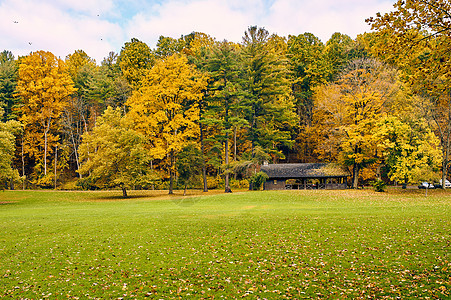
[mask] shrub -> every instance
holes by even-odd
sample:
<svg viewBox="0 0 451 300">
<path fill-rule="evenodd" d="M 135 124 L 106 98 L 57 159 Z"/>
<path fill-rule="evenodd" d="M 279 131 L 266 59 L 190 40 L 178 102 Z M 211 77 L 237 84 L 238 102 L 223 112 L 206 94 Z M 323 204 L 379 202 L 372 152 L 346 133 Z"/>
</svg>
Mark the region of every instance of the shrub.
<svg viewBox="0 0 451 300">
<path fill-rule="evenodd" d="M 54 176 L 52 173 L 48 173 L 48 174 L 38 179 L 35 183 L 39 188 L 53 188 L 55 184 L 54 183 Z"/>
<path fill-rule="evenodd" d="M 231 179 L 230 182 L 230 187 L 233 188 L 241 189 L 244 188 L 248 188 L 249 186 L 249 181 L 246 179 L 239 180 L 233 179 Z"/>
<path fill-rule="evenodd" d="M 207 177 L 207 188 L 210 189 L 215 189 L 220 188 L 221 183 L 221 179 L 218 175 L 217 177 Z"/>
<path fill-rule="evenodd" d="M 261 171 L 251 176 L 250 181 L 253 190 L 260 190 L 264 182 L 269 178 L 267 174 L 264 172 Z"/>
<path fill-rule="evenodd" d="M 384 192 L 386 188 L 386 184 L 383 180 L 379 179 L 376 180 L 371 183 L 376 192 Z"/>
</svg>

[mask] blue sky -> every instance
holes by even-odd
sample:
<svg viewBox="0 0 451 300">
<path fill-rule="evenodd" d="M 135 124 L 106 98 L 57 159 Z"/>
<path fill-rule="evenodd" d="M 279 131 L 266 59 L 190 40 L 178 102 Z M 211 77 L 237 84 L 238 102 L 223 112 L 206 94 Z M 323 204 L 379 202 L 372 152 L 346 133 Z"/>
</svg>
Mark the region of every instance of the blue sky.
<svg viewBox="0 0 451 300">
<path fill-rule="evenodd" d="M 380 12 L 387 12 L 391 10 L 395 0 L 168 0 L 34 0 L 0 0 L 0 50 L 11 50 L 15 56 L 28 54 L 33 51 L 42 50 L 49 51 L 62 58 L 78 49 L 82 49 L 99 63 L 111 51 L 119 52 L 124 43 L 135 37 L 145 42 L 153 49 L 160 35 L 168 36 L 176 38 L 194 31 L 204 32 L 219 40 L 225 39 L 240 43 L 244 32 L 251 25 L 265 27 L 269 32 L 285 36 L 311 32 L 325 43 L 334 32 L 341 32 L 354 38 L 359 34 L 371 30 L 364 20 Z"/>
</svg>

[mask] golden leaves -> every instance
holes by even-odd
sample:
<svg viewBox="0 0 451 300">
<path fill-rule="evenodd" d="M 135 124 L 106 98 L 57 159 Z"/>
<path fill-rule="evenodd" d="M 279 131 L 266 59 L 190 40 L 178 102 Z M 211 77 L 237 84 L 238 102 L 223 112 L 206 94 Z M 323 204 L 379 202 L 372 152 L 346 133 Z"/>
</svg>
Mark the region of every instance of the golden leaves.
<svg viewBox="0 0 451 300">
<path fill-rule="evenodd" d="M 25 132 L 24 143 L 30 147 L 24 147 L 25 152 L 31 157 L 34 157 L 44 162 L 44 168 L 46 167 L 47 155 L 58 140 L 59 124 L 57 120 L 62 114 L 64 109 L 68 104 L 68 97 L 76 91 L 63 61 L 56 58 L 51 52 L 39 51 L 30 54 L 22 59 L 19 68 L 19 78 L 17 86 L 17 94 L 22 98 L 23 104 L 21 108 L 22 115 L 19 120 L 25 125 Z M 40 135 L 44 137 L 40 139 L 35 138 Z"/>
<path fill-rule="evenodd" d="M 162 159 L 172 151 L 176 153 L 181 150 L 188 139 L 197 137 L 199 130 L 198 126 L 199 112 L 198 102 L 202 97 L 207 84 L 207 78 L 188 63 L 185 56 L 176 54 L 157 62 L 155 66 L 147 72 L 141 83 L 141 88 L 126 102 L 130 109 L 128 116 L 133 120 L 136 129 L 147 136 L 154 159 Z"/>
</svg>

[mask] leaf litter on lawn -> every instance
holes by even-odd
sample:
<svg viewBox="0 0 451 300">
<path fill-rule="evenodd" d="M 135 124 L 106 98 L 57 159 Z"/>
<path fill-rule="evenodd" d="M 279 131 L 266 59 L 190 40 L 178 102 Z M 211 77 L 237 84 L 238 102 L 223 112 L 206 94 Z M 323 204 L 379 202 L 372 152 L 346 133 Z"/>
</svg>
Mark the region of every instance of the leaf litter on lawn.
<svg viewBox="0 0 451 300">
<path fill-rule="evenodd" d="M 16 298 L 114 298 L 139 299 L 143 297 L 171 299 L 220 297 L 283 298 L 381 298 L 448 298 L 450 289 L 449 274 L 450 212 L 449 203 L 433 198 L 426 200 L 415 199 L 409 206 L 406 199 L 397 200 L 388 195 L 370 200 L 368 191 L 362 194 L 347 191 L 343 193 L 264 192 L 211 196 L 194 199 L 193 205 L 180 206 L 172 201 L 147 201 L 142 198 L 133 200 L 86 203 L 81 201 L 48 206 L 47 211 L 43 202 L 36 203 L 41 209 L 35 210 L 31 200 L 21 210 L 3 209 L 0 228 L 5 234 L 0 243 L 2 273 L 0 295 Z"/>
</svg>

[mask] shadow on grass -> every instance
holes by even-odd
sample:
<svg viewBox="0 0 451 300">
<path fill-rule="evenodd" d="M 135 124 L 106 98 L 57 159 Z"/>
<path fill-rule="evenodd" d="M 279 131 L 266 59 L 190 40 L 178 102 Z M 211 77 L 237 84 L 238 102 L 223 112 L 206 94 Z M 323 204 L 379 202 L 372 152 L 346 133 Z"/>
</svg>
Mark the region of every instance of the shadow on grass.
<svg viewBox="0 0 451 300">
<path fill-rule="evenodd" d="M 130 195 L 126 197 L 124 197 L 121 195 L 114 196 L 110 195 L 104 195 L 106 196 L 102 196 L 96 197 L 96 199 L 101 200 L 106 200 L 104 201 L 111 200 L 130 200 L 135 199 L 146 198 L 159 197 L 156 195 Z"/>
<path fill-rule="evenodd" d="M 186 198 L 182 198 L 172 199 L 172 202 L 177 205 L 183 207 L 190 207 L 194 205 L 200 201 L 201 200 L 197 197 L 188 197 Z"/>
<path fill-rule="evenodd" d="M 168 192 L 164 190 L 159 191 L 133 191 L 129 193 L 127 197 L 125 197 L 120 193 L 115 194 L 111 193 L 101 195 L 97 195 L 88 201 L 112 201 L 135 200 L 141 199 L 154 200 L 170 200 L 179 205 L 179 204 L 185 206 L 188 204 L 191 205 L 199 200 L 193 200 L 199 196 L 201 196 L 196 193 L 190 194 L 184 196 L 182 192 L 176 192 L 173 194 L 168 194 Z"/>
<path fill-rule="evenodd" d="M 154 194 L 155 193 L 137 194 L 131 194 L 124 198 L 122 195 L 104 195 L 96 197 L 94 201 L 113 201 L 136 200 L 143 199 L 148 200 L 171 200 L 175 205 L 183 207 L 189 207 L 194 205 L 200 201 L 199 195 L 195 194 L 189 195 L 184 196 L 181 194 L 176 193 L 171 195 L 167 194 L 167 191 L 162 193 L 158 193 Z"/>
</svg>

